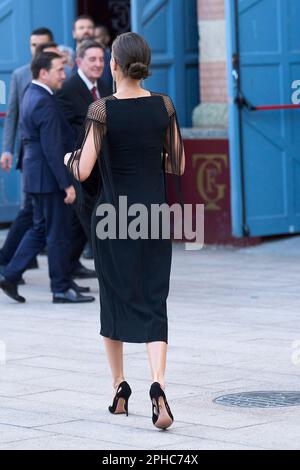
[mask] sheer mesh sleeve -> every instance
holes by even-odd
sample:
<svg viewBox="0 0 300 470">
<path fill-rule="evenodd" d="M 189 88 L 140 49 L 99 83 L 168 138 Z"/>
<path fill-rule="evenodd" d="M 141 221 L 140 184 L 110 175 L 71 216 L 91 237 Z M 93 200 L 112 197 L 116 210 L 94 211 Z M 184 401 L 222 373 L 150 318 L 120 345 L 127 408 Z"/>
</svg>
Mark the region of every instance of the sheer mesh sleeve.
<svg viewBox="0 0 300 470">
<path fill-rule="evenodd" d="M 175 109 L 170 97 L 166 95 L 163 96 L 164 101 L 170 120 L 165 139 L 164 145 L 165 167 L 166 172 L 181 176 L 184 172 L 185 160 L 185 156 L 183 143 Z"/>
<path fill-rule="evenodd" d="M 106 133 L 106 114 L 105 103 L 102 99 L 90 105 L 85 122 L 82 128 L 76 144 L 76 150 L 73 151 L 71 156 L 68 162 L 68 167 L 78 181 L 80 181 L 82 175 L 80 173 L 80 160 L 82 153 L 82 151 L 87 143 L 87 139 L 93 137 L 94 146 L 97 156 L 100 152 L 103 138 Z"/>
<path fill-rule="evenodd" d="M 101 185 L 100 156 L 104 138 L 106 134 L 106 106 L 105 99 L 100 99 L 90 105 L 85 121 L 75 147 L 77 149 L 72 152 L 67 165 L 69 170 L 73 175 L 75 179 L 74 183 L 76 191 L 78 204 L 82 206 L 83 202 L 91 201 L 96 196 L 100 193 Z M 80 164 L 84 149 L 96 153 L 97 157 L 95 164 L 88 178 L 81 182 L 82 176 L 80 169 Z"/>
<path fill-rule="evenodd" d="M 163 147 L 162 158 L 162 167 L 164 171 L 164 176 L 166 196 L 166 200 L 169 204 L 178 203 L 183 207 L 184 201 L 184 196 L 183 194 L 181 177 L 184 171 L 185 163 L 185 156 L 183 142 L 177 118 L 176 110 L 170 97 L 167 95 L 151 92 L 151 94 L 158 95 L 162 97 L 167 112 L 169 117 L 169 124 L 166 133 Z"/>
</svg>

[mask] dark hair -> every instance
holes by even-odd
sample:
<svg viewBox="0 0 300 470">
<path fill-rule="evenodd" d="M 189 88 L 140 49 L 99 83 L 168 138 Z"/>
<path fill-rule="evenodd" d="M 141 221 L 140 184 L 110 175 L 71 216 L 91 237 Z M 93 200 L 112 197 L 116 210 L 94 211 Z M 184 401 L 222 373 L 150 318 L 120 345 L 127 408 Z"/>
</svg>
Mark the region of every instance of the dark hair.
<svg viewBox="0 0 300 470">
<path fill-rule="evenodd" d="M 87 50 L 91 48 L 98 48 L 102 50 L 103 50 L 102 46 L 96 41 L 91 39 L 87 39 L 83 41 L 82 42 L 76 49 L 76 54 L 78 58 L 83 58 Z"/>
<path fill-rule="evenodd" d="M 151 60 L 151 52 L 149 47 L 144 38 L 137 34 L 132 32 L 128 32 L 117 36 L 112 45 L 112 55 L 116 62 L 120 67 L 125 76 L 128 76 L 133 79 L 145 79 L 150 75 L 149 71 L 149 67 Z"/>
<path fill-rule="evenodd" d="M 53 41 L 54 39 L 54 38 L 53 34 L 51 30 L 45 27 L 41 27 L 41 28 L 36 29 L 32 31 L 31 35 L 48 35 L 50 41 Z"/>
<path fill-rule="evenodd" d="M 77 21 L 82 20 L 90 20 L 95 26 L 95 22 L 93 18 L 93 17 L 87 14 L 82 14 L 84 15 L 81 15 L 75 18 L 74 22 L 73 23 L 73 29 L 74 29 L 77 22 Z"/>
<path fill-rule="evenodd" d="M 31 64 L 31 70 L 33 79 L 38 79 L 41 70 L 44 69 L 48 71 L 52 68 L 52 61 L 55 59 L 61 59 L 61 56 L 53 52 L 42 52 L 34 57 Z"/>
<path fill-rule="evenodd" d="M 36 47 L 36 51 L 35 55 L 43 53 L 47 48 L 57 48 L 58 46 L 56 42 L 51 41 L 51 42 L 44 43 L 39 45 Z"/>
</svg>

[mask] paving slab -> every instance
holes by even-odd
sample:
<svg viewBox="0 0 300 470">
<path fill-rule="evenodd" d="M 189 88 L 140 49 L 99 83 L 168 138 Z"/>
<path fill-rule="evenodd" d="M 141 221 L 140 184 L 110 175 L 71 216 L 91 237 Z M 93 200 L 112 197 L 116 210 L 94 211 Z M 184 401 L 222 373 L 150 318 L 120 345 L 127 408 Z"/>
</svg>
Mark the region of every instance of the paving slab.
<svg viewBox="0 0 300 470">
<path fill-rule="evenodd" d="M 0 449 L 89 449 L 93 450 L 142 449 L 198 450 L 205 449 L 299 449 L 300 407 L 248 408 L 222 406 L 214 402 L 215 397 L 227 394 L 254 391 L 300 391 L 300 331 L 299 326 L 300 298 L 300 237 L 292 237 L 247 248 L 207 247 L 199 251 L 185 251 L 183 245 L 173 244 L 172 273 L 168 303 L 169 333 L 168 359 L 166 373 L 166 393 L 175 418 L 173 426 L 166 432 L 159 431 L 152 426 L 149 393 L 151 378 L 145 344 L 124 343 L 125 375 L 133 390 L 129 403 L 129 416 L 114 416 L 107 411 L 113 395 L 110 371 L 106 360 L 104 344 L 100 335 L 98 285 L 97 280 L 83 280 L 81 284 L 90 286 L 97 299 L 95 303 L 83 306 L 55 305 L 51 303 L 46 257 L 39 256 L 40 269 L 27 271 L 24 276 L 26 283 L 19 292 L 27 298 L 26 304 L 18 305 L 0 293 Z M 82 260 L 87 267 L 92 267 L 92 261 Z M 0 246 L 5 235 L 0 230 Z"/>
</svg>

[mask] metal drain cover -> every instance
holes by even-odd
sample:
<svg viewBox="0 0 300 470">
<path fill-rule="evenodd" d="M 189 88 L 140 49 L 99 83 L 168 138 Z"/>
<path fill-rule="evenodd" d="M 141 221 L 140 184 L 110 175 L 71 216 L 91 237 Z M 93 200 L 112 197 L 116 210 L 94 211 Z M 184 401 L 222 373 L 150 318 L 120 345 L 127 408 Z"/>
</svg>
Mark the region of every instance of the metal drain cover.
<svg viewBox="0 0 300 470">
<path fill-rule="evenodd" d="M 250 392 L 245 392 L 226 395 L 220 396 L 213 400 L 214 402 L 225 406 L 246 407 L 257 407 L 261 408 L 274 407 L 278 407 L 295 406 L 300 405 L 300 392 L 282 391 L 254 391 Z"/>
</svg>

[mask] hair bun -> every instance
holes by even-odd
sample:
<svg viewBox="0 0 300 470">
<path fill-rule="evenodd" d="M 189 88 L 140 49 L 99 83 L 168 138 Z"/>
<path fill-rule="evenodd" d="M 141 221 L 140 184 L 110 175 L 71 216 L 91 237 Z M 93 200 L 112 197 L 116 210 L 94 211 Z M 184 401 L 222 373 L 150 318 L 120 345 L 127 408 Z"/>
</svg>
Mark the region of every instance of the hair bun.
<svg viewBox="0 0 300 470">
<path fill-rule="evenodd" d="M 141 62 L 133 62 L 135 63 L 131 63 L 128 67 L 128 74 L 130 78 L 135 79 L 144 79 L 148 77 L 149 75 L 148 65 L 145 64 Z"/>
</svg>

